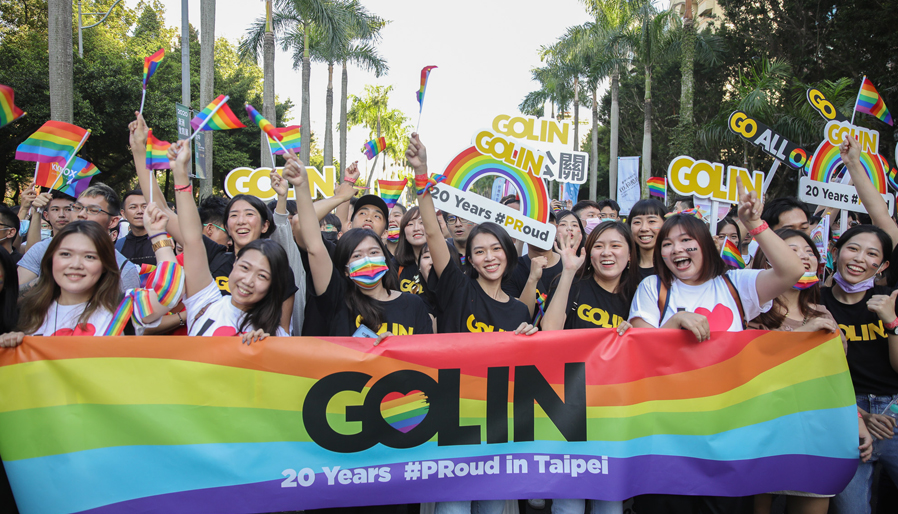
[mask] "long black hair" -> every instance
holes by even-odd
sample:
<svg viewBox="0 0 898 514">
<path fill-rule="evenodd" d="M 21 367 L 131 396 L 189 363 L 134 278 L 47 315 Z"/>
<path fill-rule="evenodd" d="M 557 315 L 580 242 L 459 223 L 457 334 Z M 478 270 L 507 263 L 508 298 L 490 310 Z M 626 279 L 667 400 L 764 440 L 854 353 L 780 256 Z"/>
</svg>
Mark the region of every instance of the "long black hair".
<svg viewBox="0 0 898 514">
<path fill-rule="evenodd" d="M 0 333 L 6 333 L 15 330 L 18 320 L 18 308 L 17 304 L 18 296 L 18 281 L 16 265 L 13 262 L 11 256 L 6 252 L 0 249 L 0 264 L 2 267 L 4 276 L 3 281 L 3 288 L 0 292 L 0 325 Z"/>
<path fill-rule="evenodd" d="M 399 237 L 395 255 L 396 261 L 400 266 L 408 267 L 417 264 L 417 259 L 413 245 L 408 240 L 405 234 L 405 229 L 412 220 L 420 215 L 418 206 L 416 206 L 407 210 L 400 220 L 399 227 Z"/>
<path fill-rule="evenodd" d="M 364 294 L 345 272 L 353 253 L 360 243 L 367 238 L 372 238 L 381 249 L 389 269 L 383 278 L 382 283 L 387 292 L 400 290 L 398 276 L 387 249 L 378 234 L 369 229 L 355 228 L 344 233 L 337 243 L 333 258 L 334 265 L 339 272 L 341 279 L 345 281 L 347 294 L 344 299 L 351 315 L 361 315 L 361 323 L 377 333 L 383 323 L 383 309 L 378 302 Z"/>
<path fill-rule="evenodd" d="M 258 251 L 268 259 L 270 270 L 270 284 L 268 292 L 262 300 L 252 306 L 243 317 L 238 332 L 245 332 L 250 325 L 256 329 L 261 329 L 270 334 L 276 334 L 281 322 L 282 307 L 286 287 L 283 277 L 288 276 L 289 264 L 286 252 L 280 244 L 266 239 L 257 239 L 244 246 L 236 256 L 235 267 L 239 262 L 240 258 L 248 251 L 253 250 Z"/>
<path fill-rule="evenodd" d="M 594 270 L 591 259 L 591 251 L 601 234 L 609 230 L 615 230 L 622 235 L 629 249 L 629 264 L 623 271 L 619 279 L 619 283 L 616 290 L 610 292 L 623 295 L 626 303 L 631 303 L 641 280 L 638 270 L 638 250 L 629 228 L 623 222 L 610 220 L 601 223 L 592 230 L 585 243 L 584 249 L 586 253 L 584 263 L 578 271 L 576 276 L 581 280 L 593 280 Z"/>
<path fill-rule="evenodd" d="M 470 277 L 474 279 L 478 279 L 478 274 L 472 263 L 471 253 L 473 244 L 473 240 L 477 235 L 485 233 L 495 236 L 503 250 L 506 256 L 506 267 L 502 276 L 502 280 L 507 280 L 511 275 L 517 265 L 518 259 L 517 250 L 512 239 L 501 225 L 490 222 L 486 222 L 473 227 L 469 234 L 466 244 L 465 259 L 466 265 L 470 267 Z"/>
<path fill-rule="evenodd" d="M 224 226 L 226 230 L 229 230 L 228 223 L 229 216 L 234 203 L 240 200 L 247 201 L 259 214 L 263 225 L 268 221 L 268 226 L 267 230 L 263 231 L 259 238 L 268 238 L 276 229 L 271 213 L 265 203 L 257 197 L 244 194 L 238 194 L 229 201 L 225 210 Z M 228 231 L 229 237 L 231 235 Z"/>
</svg>

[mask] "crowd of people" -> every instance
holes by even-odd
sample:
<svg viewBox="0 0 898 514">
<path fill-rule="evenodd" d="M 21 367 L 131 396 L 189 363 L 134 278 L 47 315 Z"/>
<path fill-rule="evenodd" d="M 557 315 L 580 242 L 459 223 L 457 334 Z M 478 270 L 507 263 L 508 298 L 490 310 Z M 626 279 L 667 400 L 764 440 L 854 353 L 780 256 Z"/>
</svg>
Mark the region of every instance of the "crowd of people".
<svg viewBox="0 0 898 514">
<path fill-rule="evenodd" d="M 811 209 L 794 198 L 763 199 L 745 191 L 713 234 L 685 198 L 672 209 L 655 199 L 639 200 L 623 219 L 616 201 L 582 201 L 566 206 L 554 201 L 550 221 L 558 231 L 552 249 L 527 247 L 495 223 L 477 224 L 434 207 L 425 146 L 413 133 L 405 157 L 414 171 L 417 206 L 388 208 L 384 200 L 370 193 L 357 198 L 358 166 L 349 165 L 333 197 L 312 202 L 305 164 L 289 153 L 282 174 L 271 172 L 271 184 L 278 197 L 267 205 L 256 197 L 206 198 L 197 206 L 190 180 L 191 146 L 180 140 L 169 149 L 174 185 L 174 203 L 169 202 L 145 165 L 147 126 L 139 114 L 128 128 L 140 188 L 120 195 L 102 183 L 94 183 L 75 199 L 55 191 L 22 193 L 19 209 L 0 207 L 2 277 L 0 281 L 0 347 L 16 347 L 25 336 L 178 334 L 194 336 L 237 336 L 247 345 L 271 336 L 370 336 L 372 345 L 387 344 L 394 335 L 510 331 L 525 337 L 546 330 L 613 328 L 621 335 L 631 328 L 678 329 L 690 332 L 697 342 L 708 340 L 713 332 L 752 329 L 841 333 L 857 400 L 859 469 L 848 487 L 833 498 L 800 491 L 769 491 L 788 496 L 789 512 L 825 513 L 831 504 L 840 513 L 869 512 L 873 466 L 879 460 L 892 477 L 898 477 L 898 450 L 895 418 L 883 413 L 898 397 L 898 319 L 895 308 L 897 274 L 889 273 L 891 257 L 898 253 L 898 226 L 861 166 L 858 143 L 850 138 L 839 150 L 870 217 L 851 216 L 847 227 L 834 226 L 828 258 L 823 259 L 808 234 L 822 215 L 837 221 L 838 213 Z M 703 512 L 769 512 L 771 494 L 748 498 L 648 495 L 635 499 L 639 514 Z M 622 513 L 622 503 L 556 498 L 553 513 Z M 497 513 L 504 507 L 504 501 L 438 502 L 437 514 Z M 728 239 L 742 252 L 747 269 L 731 268 L 719 255 Z M 124 304 L 133 305 L 129 323 L 118 323 Z M 519 199 L 509 195 L 501 203 L 519 209 Z M 291 187 L 296 200 L 286 200 Z"/>
</svg>

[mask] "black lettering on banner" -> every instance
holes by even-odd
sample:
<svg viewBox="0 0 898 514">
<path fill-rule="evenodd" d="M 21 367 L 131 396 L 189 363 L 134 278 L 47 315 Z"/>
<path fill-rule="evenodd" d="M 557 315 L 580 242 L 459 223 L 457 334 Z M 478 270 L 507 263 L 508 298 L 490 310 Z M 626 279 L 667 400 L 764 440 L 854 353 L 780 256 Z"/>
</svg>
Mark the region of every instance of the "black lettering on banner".
<svg viewBox="0 0 898 514">
<path fill-rule="evenodd" d="M 509 367 L 490 367 L 487 374 L 487 403 L 486 428 L 487 444 L 508 443 L 508 425 L 507 406 L 509 375 Z"/>
<path fill-rule="evenodd" d="M 586 407 L 585 363 L 566 363 L 565 370 L 564 402 L 562 401 L 535 366 L 516 366 L 515 371 L 514 408 L 514 442 L 534 441 L 534 401 L 537 401 L 567 441 L 585 441 L 587 432 Z"/>
</svg>

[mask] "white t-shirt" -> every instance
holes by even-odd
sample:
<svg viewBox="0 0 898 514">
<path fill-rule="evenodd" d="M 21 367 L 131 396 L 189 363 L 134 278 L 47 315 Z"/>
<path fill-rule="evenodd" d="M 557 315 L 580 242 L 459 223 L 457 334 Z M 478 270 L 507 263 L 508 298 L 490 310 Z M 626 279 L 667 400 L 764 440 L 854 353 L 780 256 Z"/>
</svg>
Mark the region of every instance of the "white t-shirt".
<svg viewBox="0 0 898 514">
<path fill-rule="evenodd" d="M 204 289 L 183 301 L 187 314 L 188 336 L 218 336 L 222 337 L 240 335 L 237 330 L 245 313 L 237 307 L 232 304 L 230 296 L 223 296 L 216 283 L 212 281 Z M 276 334 L 271 335 L 279 337 L 288 337 L 287 333 L 279 326 Z M 248 326 L 246 331 L 254 331 L 255 327 Z M 205 308 L 201 315 L 199 314 Z"/>
<path fill-rule="evenodd" d="M 660 327 L 681 309 L 686 311 L 704 315 L 708 318 L 711 331 L 742 331 L 742 324 L 739 319 L 739 309 L 723 277 L 718 277 L 697 286 L 687 285 L 675 279 L 671 285 L 670 296 L 663 318 L 659 320 L 658 291 L 658 276 L 649 276 L 641 282 L 631 305 L 629 319 L 640 318 L 654 327 Z M 759 304 L 756 282 L 758 275 L 763 270 L 730 270 L 727 274 L 739 295 L 748 322 L 772 307 L 772 300 L 763 305 Z"/>
<path fill-rule="evenodd" d="M 78 321 L 88 302 L 72 305 L 59 305 L 55 300 L 49 308 L 43 323 L 33 335 L 40 336 L 103 336 L 113 319 L 113 314 L 102 307 L 97 308 L 84 325 L 79 326 Z M 145 327 L 154 327 L 160 325 L 161 319 L 145 325 L 137 318 L 138 314 L 136 309 L 132 315 L 136 335 L 142 335 Z"/>
</svg>

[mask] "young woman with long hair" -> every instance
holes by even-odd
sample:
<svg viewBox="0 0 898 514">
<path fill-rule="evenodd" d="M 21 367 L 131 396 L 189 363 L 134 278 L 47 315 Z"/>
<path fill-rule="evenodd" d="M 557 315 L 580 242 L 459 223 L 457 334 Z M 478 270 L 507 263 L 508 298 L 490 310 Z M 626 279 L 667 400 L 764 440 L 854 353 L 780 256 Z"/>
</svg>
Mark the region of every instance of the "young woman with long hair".
<svg viewBox="0 0 898 514">
<path fill-rule="evenodd" d="M 233 268 L 228 277 L 231 296 L 224 295 L 219 289 L 210 271 L 199 215 L 193 195 L 188 171 L 191 161 L 190 144 L 183 140 L 171 145 L 169 152 L 175 186 L 175 196 L 180 225 L 181 242 L 183 247 L 186 295 L 184 301 L 188 334 L 192 336 L 227 336 L 242 335 L 243 342 L 248 344 L 272 335 L 285 337 L 289 334 L 282 326 L 282 306 L 285 289 L 294 285 L 283 280 L 290 272 L 286 251 L 277 243 L 264 238 L 246 242 L 246 231 L 237 229 L 254 223 L 244 217 L 254 217 L 244 210 L 239 213 L 240 221 L 228 223 L 235 228 L 232 237 L 238 236 L 234 247 L 240 246 Z M 237 209 L 253 209 L 251 200 L 239 205 Z"/>
<path fill-rule="evenodd" d="M 350 336 L 365 332 L 377 335 L 376 345 L 389 335 L 429 334 L 433 332 L 433 324 L 424 301 L 415 294 L 400 292 L 397 276 L 387 250 L 379 234 L 368 228 L 356 228 L 346 231 L 338 241 L 332 259 L 320 235 L 317 218 L 309 191 L 307 173 L 304 164 L 291 153 L 284 168 L 284 177 L 293 185 L 297 203 L 297 216 L 305 249 L 308 253 L 309 265 L 315 297 L 322 314 L 327 316 L 326 324 L 330 336 Z"/>
<path fill-rule="evenodd" d="M 654 259 L 655 247 L 658 240 L 657 236 L 667 214 L 667 210 L 663 203 L 655 199 L 645 199 L 637 201 L 631 210 L 627 220 L 629 227 L 639 251 L 638 268 L 641 278 L 656 274 Z"/>
<path fill-rule="evenodd" d="M 416 294 L 423 294 L 423 280 L 419 272 L 418 263 L 423 248 L 426 244 L 426 237 L 423 224 L 418 207 L 412 207 L 405 212 L 399 223 L 399 238 L 393 256 L 398 267 L 399 285 L 400 291 Z"/>
</svg>

